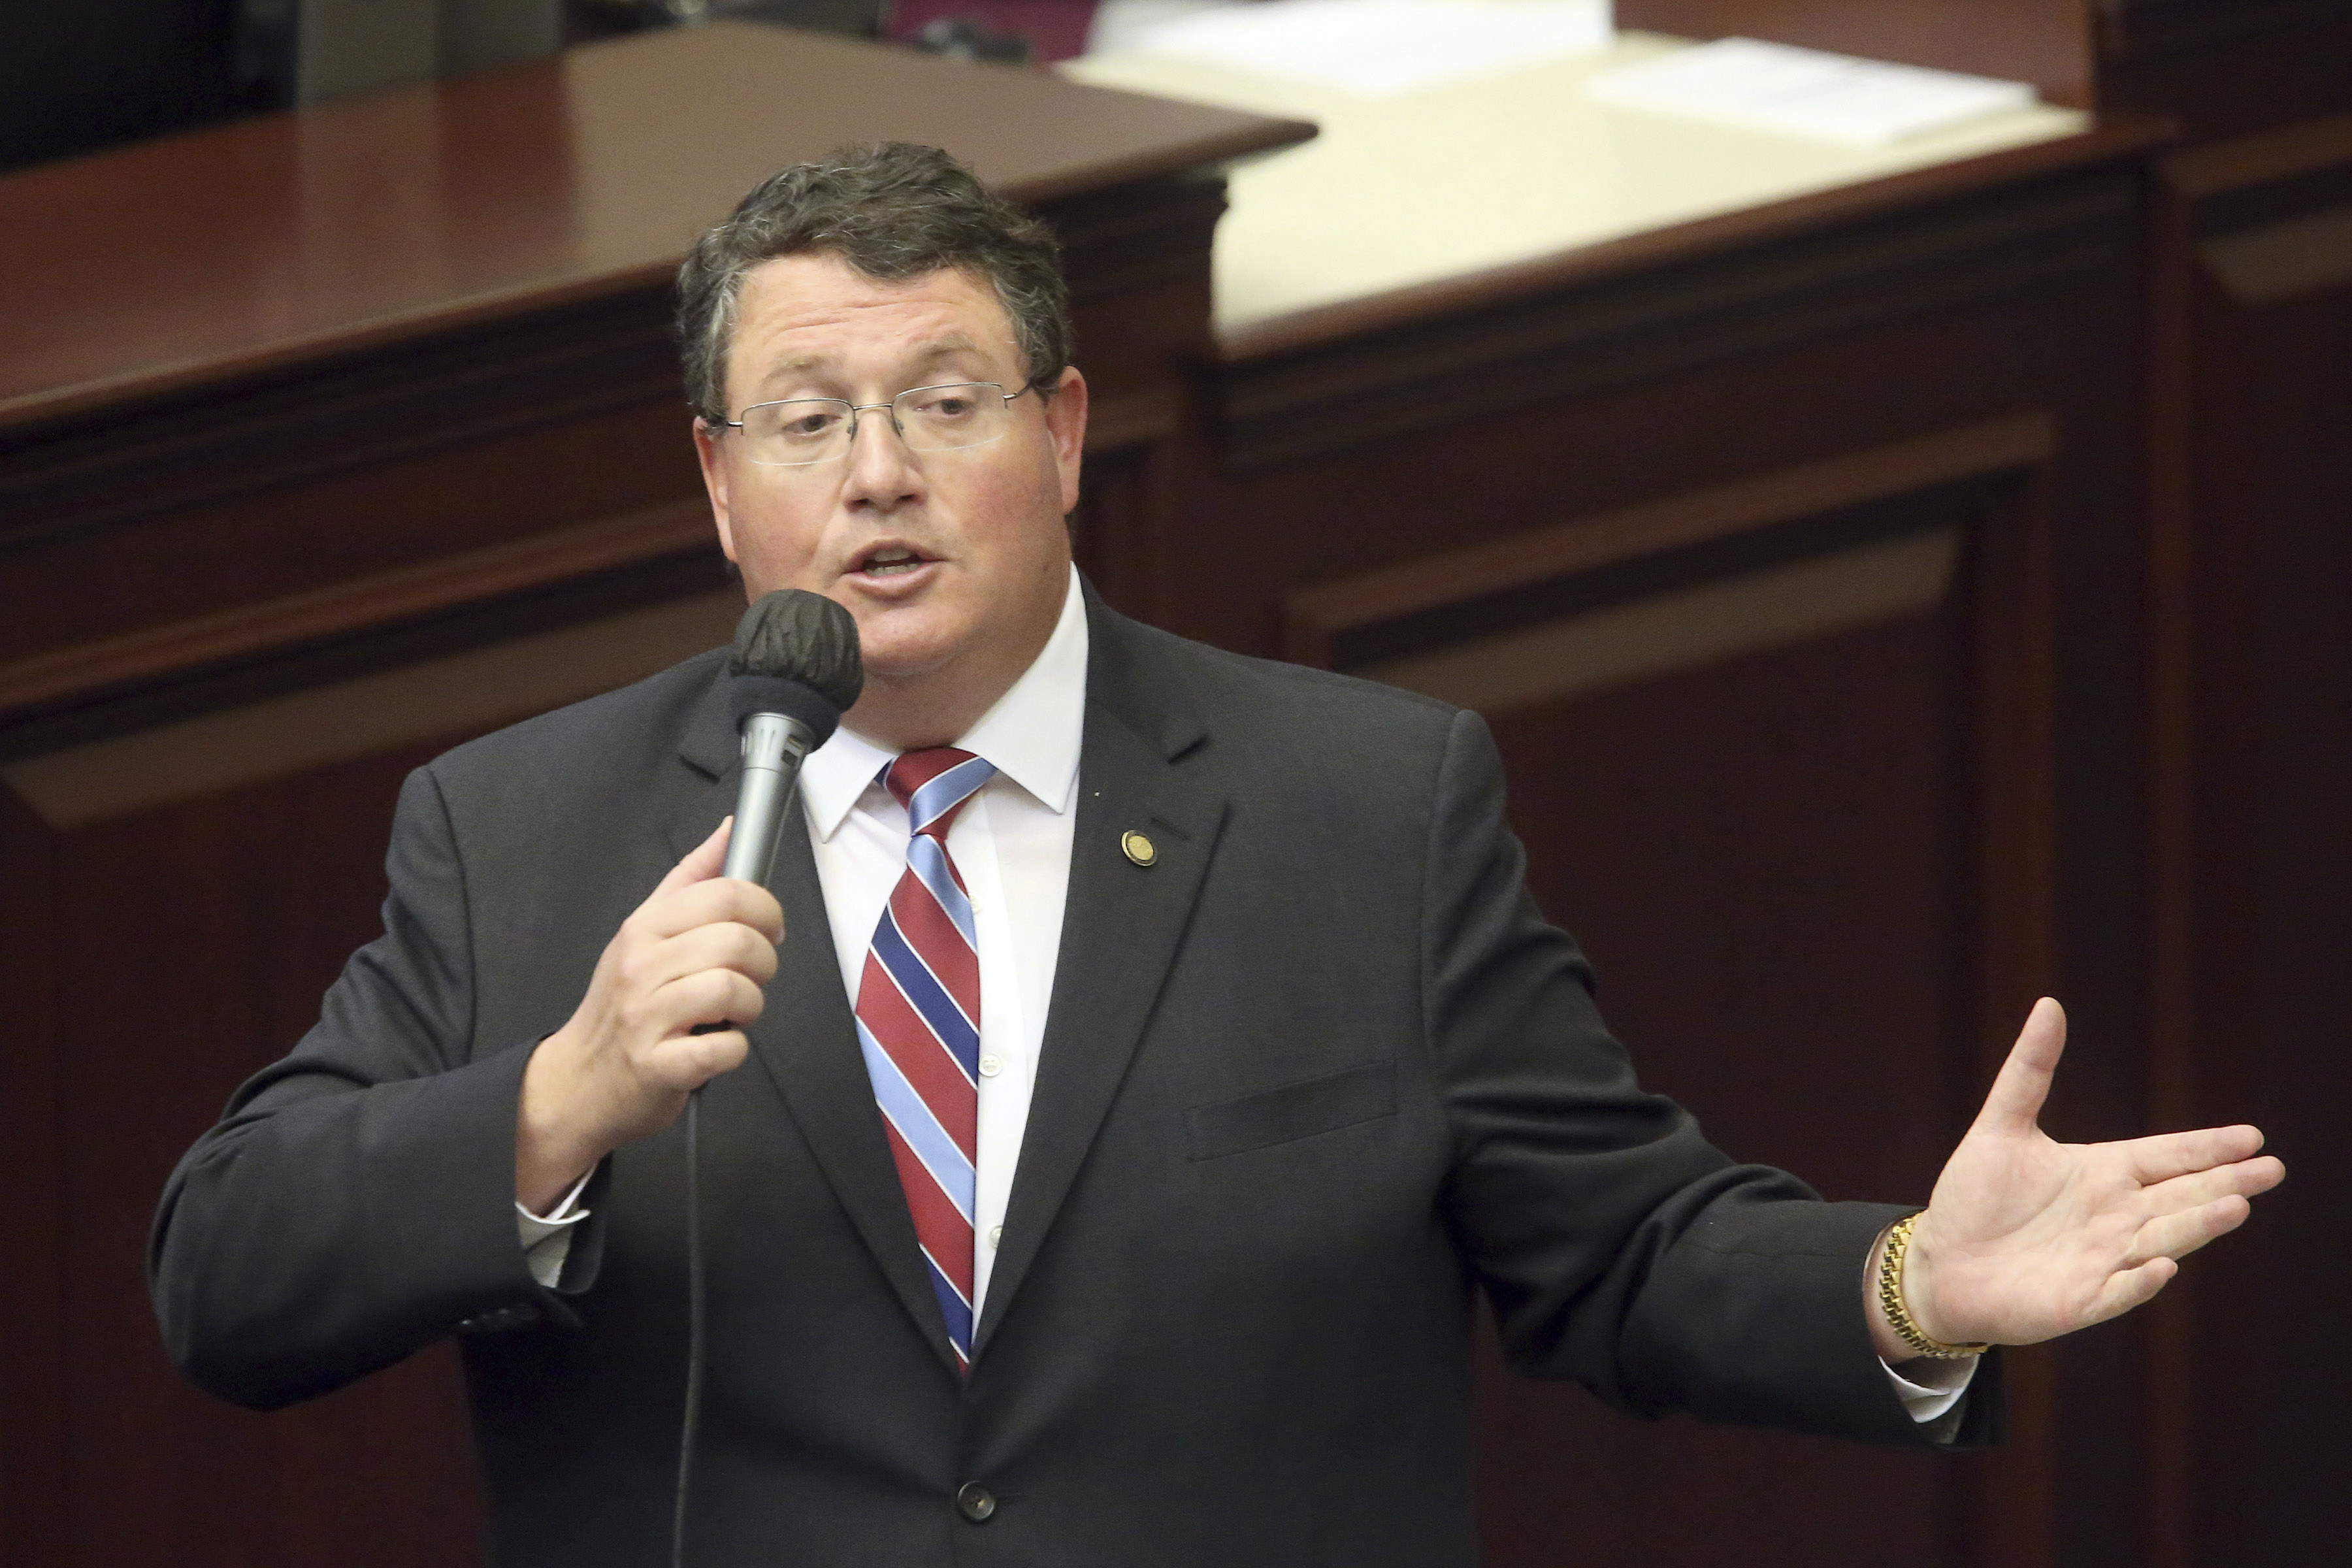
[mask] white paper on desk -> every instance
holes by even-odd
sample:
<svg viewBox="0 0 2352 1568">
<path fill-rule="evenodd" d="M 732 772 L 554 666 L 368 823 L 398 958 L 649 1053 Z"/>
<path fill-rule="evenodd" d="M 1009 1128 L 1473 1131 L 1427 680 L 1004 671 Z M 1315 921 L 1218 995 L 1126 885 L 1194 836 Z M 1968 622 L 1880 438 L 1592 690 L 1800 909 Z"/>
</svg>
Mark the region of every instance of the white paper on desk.
<svg viewBox="0 0 2352 1568">
<path fill-rule="evenodd" d="M 1894 64 L 1735 37 L 1598 73 L 1587 80 L 1586 92 L 1598 101 L 1874 147 L 2035 103 L 2037 95 L 2029 84 Z"/>
<path fill-rule="evenodd" d="M 1607 47 L 1613 37 L 1612 0 L 1265 0 L 1260 4 L 1222 6 L 1119 29 L 1119 47 L 1131 51 L 1180 56 L 1260 74 L 1341 89 L 1367 96 L 1384 97 Z"/>
</svg>

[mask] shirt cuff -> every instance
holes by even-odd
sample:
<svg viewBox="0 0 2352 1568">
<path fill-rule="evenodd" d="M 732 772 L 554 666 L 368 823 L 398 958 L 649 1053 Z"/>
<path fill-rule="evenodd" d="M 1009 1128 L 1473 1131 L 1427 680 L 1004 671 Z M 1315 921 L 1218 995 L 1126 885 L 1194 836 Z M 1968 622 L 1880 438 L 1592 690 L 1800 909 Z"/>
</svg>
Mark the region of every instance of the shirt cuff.
<svg viewBox="0 0 2352 1568">
<path fill-rule="evenodd" d="M 1882 1359 L 1881 1364 L 1913 1422 L 1924 1425 L 1939 1419 L 1955 1406 L 1965 1393 L 1973 1377 L 1980 1358 L 1972 1356 L 1961 1361 L 1923 1358 L 1905 1363 L 1905 1372 L 1898 1373 Z"/>
<path fill-rule="evenodd" d="M 593 1173 L 584 1175 L 545 1216 L 534 1215 L 519 1201 L 515 1205 L 520 1242 L 535 1281 L 544 1289 L 555 1289 L 568 1257 L 573 1227 L 591 1212 L 576 1205 Z"/>
</svg>

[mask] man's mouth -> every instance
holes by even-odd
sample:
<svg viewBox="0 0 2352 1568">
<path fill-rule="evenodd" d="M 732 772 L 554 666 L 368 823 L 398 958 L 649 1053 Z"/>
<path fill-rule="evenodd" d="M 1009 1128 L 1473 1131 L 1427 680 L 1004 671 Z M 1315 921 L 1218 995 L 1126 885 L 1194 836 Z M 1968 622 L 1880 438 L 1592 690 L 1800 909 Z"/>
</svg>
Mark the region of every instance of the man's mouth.
<svg viewBox="0 0 2352 1568">
<path fill-rule="evenodd" d="M 895 545 L 884 545 L 869 550 L 859 556 L 853 566 L 854 573 L 879 577 L 900 575 L 913 571 L 926 563 L 929 558 L 910 548 Z"/>
</svg>

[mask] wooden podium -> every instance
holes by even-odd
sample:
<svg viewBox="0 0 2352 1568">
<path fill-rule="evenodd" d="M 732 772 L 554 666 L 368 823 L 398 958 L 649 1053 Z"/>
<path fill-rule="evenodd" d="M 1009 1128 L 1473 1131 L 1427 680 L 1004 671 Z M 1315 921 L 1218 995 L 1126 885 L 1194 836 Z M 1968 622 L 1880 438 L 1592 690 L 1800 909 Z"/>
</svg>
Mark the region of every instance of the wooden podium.
<svg viewBox="0 0 2352 1568">
<path fill-rule="evenodd" d="M 670 278 L 687 243 L 772 168 L 858 140 L 941 143 L 1060 231 L 1095 404 L 1082 538 L 1087 562 L 1123 601 L 1149 611 L 1157 566 L 1139 542 L 1170 534 L 1187 500 L 1209 338 L 1209 256 L 1228 161 L 1311 135 L 1309 127 L 765 28 L 714 26 L 585 48 L 529 68 L 211 131 L 0 179 L 0 1563 L 418 1568 L 478 1561 L 479 1500 L 450 1356 L 435 1352 L 317 1405 L 266 1419 L 219 1406 L 179 1382 L 162 1356 L 142 1274 L 142 1240 L 165 1173 L 236 1082 L 296 1040 L 346 954 L 375 931 L 383 825 L 405 770 L 467 735 L 626 681 L 727 638 L 741 596 L 723 575 L 692 455 L 668 319 Z"/>
</svg>

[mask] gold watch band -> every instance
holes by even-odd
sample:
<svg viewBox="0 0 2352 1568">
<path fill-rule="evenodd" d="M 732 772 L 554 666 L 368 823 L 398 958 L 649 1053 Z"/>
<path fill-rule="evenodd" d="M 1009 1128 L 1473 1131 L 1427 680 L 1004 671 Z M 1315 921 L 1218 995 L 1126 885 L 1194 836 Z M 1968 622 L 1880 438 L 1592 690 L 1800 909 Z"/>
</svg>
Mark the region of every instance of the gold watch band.
<svg viewBox="0 0 2352 1568">
<path fill-rule="evenodd" d="M 1877 1275 L 1877 1294 L 1880 1304 L 1895 1334 L 1921 1356 L 1947 1360 L 1963 1360 L 1983 1354 L 1990 1348 L 1989 1344 L 1948 1343 L 1926 1335 L 1909 1313 L 1901 1289 L 1904 1264 L 1918 1214 L 1914 1213 L 1896 1222 L 1888 1232 Z"/>
</svg>

